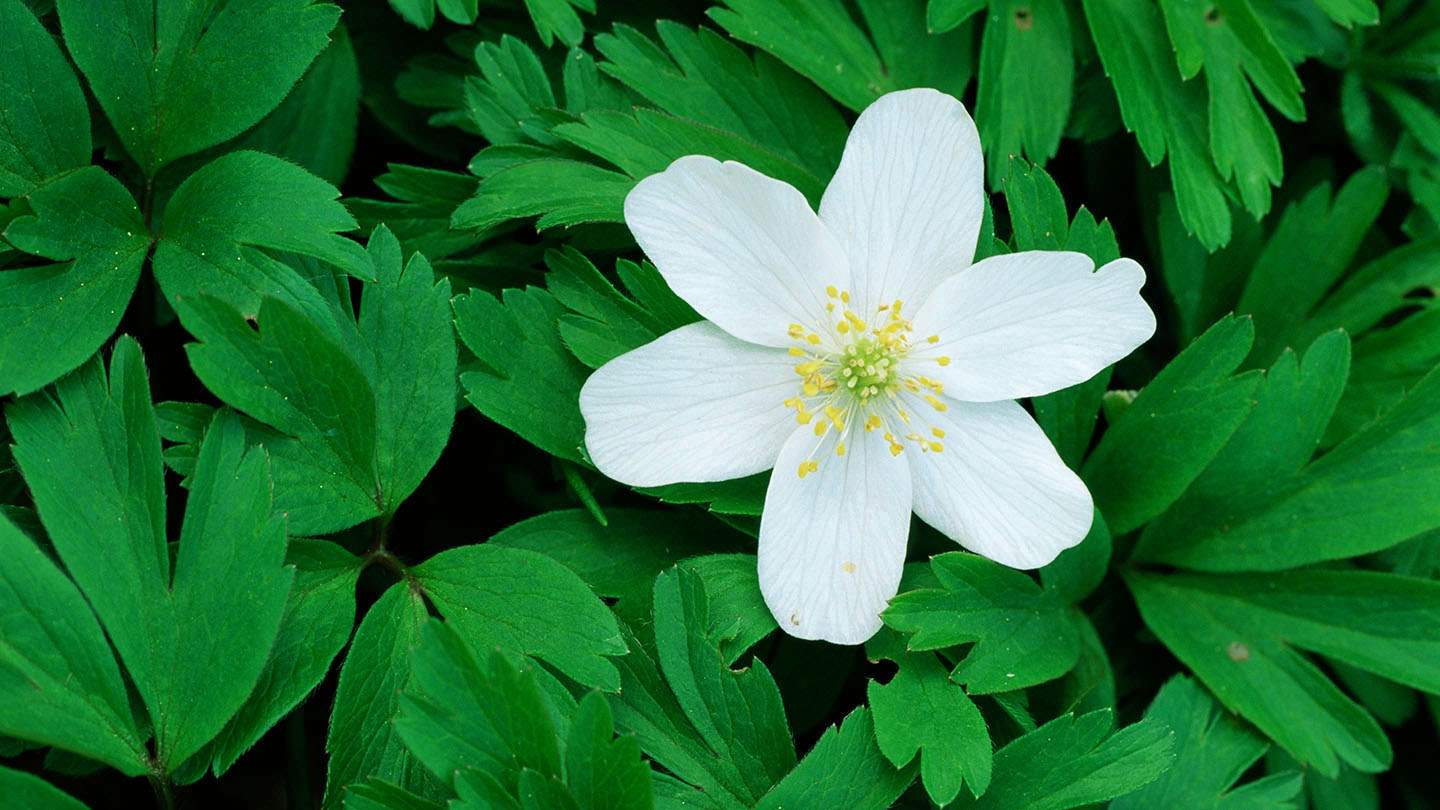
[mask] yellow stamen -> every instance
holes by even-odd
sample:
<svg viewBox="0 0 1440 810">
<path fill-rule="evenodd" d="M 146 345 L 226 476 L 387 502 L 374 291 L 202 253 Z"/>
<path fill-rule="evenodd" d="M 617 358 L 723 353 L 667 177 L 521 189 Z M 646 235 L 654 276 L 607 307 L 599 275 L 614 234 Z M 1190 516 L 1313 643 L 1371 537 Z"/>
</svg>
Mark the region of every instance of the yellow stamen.
<svg viewBox="0 0 1440 810">
<path fill-rule="evenodd" d="M 945 411 L 949 408 L 945 403 L 939 400 L 934 395 L 926 395 L 924 398 L 926 402 L 930 404 L 936 411 Z"/>
<path fill-rule="evenodd" d="M 928 337 L 927 336 L 926 341 L 931 344 L 935 344 L 939 342 L 939 335 L 932 335 Z"/>
<path fill-rule="evenodd" d="M 932 427 L 931 431 L 933 435 L 937 438 L 944 438 L 946 434 L 944 430 L 937 428 Z"/>
<path fill-rule="evenodd" d="M 828 297 L 833 298 L 837 297 L 838 293 L 837 288 L 833 285 L 828 285 L 826 288 L 826 293 Z"/>
<path fill-rule="evenodd" d="M 943 446 L 940 442 L 936 441 L 928 442 L 929 449 L 934 452 L 943 452 Z"/>
<path fill-rule="evenodd" d="M 941 366 L 948 366 L 952 360 L 947 356 L 941 356 L 936 359 L 936 362 Z"/>
<path fill-rule="evenodd" d="M 836 449 L 836 456 L 844 456 L 846 452 L 846 448 L 844 442 L 838 442 Z"/>
<path fill-rule="evenodd" d="M 806 461 L 799 464 L 798 474 L 801 479 L 805 478 L 808 473 L 816 471 L 818 468 L 818 463 L 813 461 Z"/>
<path fill-rule="evenodd" d="M 791 356 L 798 357 L 802 357 L 806 355 L 803 349 L 799 347 L 791 347 L 788 351 Z"/>
</svg>

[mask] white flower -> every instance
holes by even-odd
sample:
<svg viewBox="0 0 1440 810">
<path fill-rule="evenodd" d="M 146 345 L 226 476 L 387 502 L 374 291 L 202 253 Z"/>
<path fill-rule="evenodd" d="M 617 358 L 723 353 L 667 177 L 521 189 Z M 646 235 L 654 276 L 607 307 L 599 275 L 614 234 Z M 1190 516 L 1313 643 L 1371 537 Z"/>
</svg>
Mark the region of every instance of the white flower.
<svg viewBox="0 0 1440 810">
<path fill-rule="evenodd" d="M 795 636 L 856 645 L 873 635 L 901 577 L 911 512 L 972 551 L 1017 569 L 1040 567 L 1086 536 L 1092 520 L 1092 497 L 1016 400 L 1079 384 L 1135 349 L 1155 332 L 1155 317 L 1139 295 L 1145 272 L 1132 260 L 1120 259 L 1099 269 L 1082 253 L 1032 251 L 991 257 L 972 265 L 983 209 L 983 162 L 976 128 L 960 101 L 932 89 L 888 93 L 860 114 L 817 216 L 797 189 L 738 163 L 688 155 L 639 183 L 624 200 L 625 222 L 672 289 L 707 319 L 675 330 L 604 365 L 589 378 L 580 395 L 588 452 L 601 472 L 633 486 L 726 480 L 772 469 L 760 527 L 757 573 L 766 602 L 782 629 Z"/>
</svg>

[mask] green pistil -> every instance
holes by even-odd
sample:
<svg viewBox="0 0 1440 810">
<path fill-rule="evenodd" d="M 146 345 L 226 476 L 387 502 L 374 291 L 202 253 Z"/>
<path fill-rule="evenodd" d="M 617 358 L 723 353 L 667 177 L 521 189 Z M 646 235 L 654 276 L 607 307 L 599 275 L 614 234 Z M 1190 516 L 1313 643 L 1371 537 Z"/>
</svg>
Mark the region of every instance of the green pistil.
<svg viewBox="0 0 1440 810">
<path fill-rule="evenodd" d="M 846 347 L 840 364 L 839 383 L 841 387 L 848 390 L 863 404 L 876 396 L 898 387 L 897 358 L 894 349 L 870 338 L 863 338 Z"/>
</svg>

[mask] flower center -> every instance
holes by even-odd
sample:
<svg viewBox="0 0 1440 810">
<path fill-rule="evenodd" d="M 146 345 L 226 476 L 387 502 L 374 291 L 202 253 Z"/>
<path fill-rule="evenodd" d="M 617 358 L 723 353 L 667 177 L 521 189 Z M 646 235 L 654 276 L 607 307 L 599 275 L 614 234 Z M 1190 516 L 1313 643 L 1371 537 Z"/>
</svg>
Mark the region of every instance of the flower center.
<svg viewBox="0 0 1440 810">
<path fill-rule="evenodd" d="M 801 360 L 794 369 L 802 379 L 799 395 L 783 401 L 786 406 L 795 409 L 798 424 L 813 424 L 817 443 L 797 472 L 802 478 L 819 467 L 814 455 L 831 429 L 839 433 L 835 446 L 836 456 L 845 456 L 845 440 L 856 423 L 867 432 L 880 431 L 897 457 L 910 441 L 924 452 L 942 452 L 943 429 L 924 425 L 924 419 L 907 411 L 903 404 L 907 398 L 922 400 L 937 412 L 948 408 L 936 395 L 943 391 L 942 383 L 913 372 L 925 361 L 947 366 L 950 358 L 925 356 L 924 346 L 938 344 L 939 336 L 929 336 L 918 350 L 910 342 L 911 322 L 902 316 L 903 302 L 897 300 L 876 309 L 873 327 L 849 308 L 850 294 L 829 285 L 826 323 L 813 331 L 800 324 L 789 324 L 788 335 L 798 343 L 788 351 Z"/>
</svg>

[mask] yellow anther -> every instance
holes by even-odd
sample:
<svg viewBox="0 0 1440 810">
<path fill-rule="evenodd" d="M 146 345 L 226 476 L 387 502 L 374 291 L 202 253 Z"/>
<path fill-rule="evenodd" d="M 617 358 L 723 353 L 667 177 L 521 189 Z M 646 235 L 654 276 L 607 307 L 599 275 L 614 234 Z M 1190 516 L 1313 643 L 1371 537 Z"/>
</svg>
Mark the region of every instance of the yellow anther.
<svg viewBox="0 0 1440 810">
<path fill-rule="evenodd" d="M 897 409 L 898 412 L 903 422 L 908 425 L 910 422 L 910 418 L 907 412 L 902 409 Z"/>
<path fill-rule="evenodd" d="M 937 438 L 944 438 L 946 434 L 944 430 L 940 429 L 941 428 L 931 427 L 931 433 Z"/>
<path fill-rule="evenodd" d="M 930 450 L 937 453 L 943 451 L 943 446 L 941 442 L 935 441 L 929 441 L 928 444 Z"/>
<path fill-rule="evenodd" d="M 828 285 L 826 288 L 826 293 L 828 297 L 833 298 L 837 297 L 838 293 L 837 288 L 833 285 Z"/>
<path fill-rule="evenodd" d="M 903 445 L 896 443 L 891 443 L 889 447 L 892 456 L 898 456 L 904 449 Z"/>
<path fill-rule="evenodd" d="M 902 300 L 896 299 L 892 306 L 892 310 L 893 316 L 898 318 L 902 308 L 903 304 Z"/>
<path fill-rule="evenodd" d="M 866 322 L 860 318 L 851 311 L 846 310 L 844 314 L 845 319 L 858 331 L 863 332 L 866 328 Z"/>
<path fill-rule="evenodd" d="M 939 335 L 932 335 L 928 337 L 927 336 L 926 341 L 931 344 L 935 344 L 939 342 Z"/>
<path fill-rule="evenodd" d="M 805 336 L 806 341 L 813 345 L 818 345 L 821 341 L 820 336 L 812 333 Z"/>
<path fill-rule="evenodd" d="M 821 385 L 821 390 L 825 392 L 833 392 L 838 386 L 837 382 L 832 379 L 825 379 Z"/>
<path fill-rule="evenodd" d="M 819 394 L 821 389 L 819 385 L 812 381 L 808 380 L 803 384 L 802 389 L 803 393 L 807 396 L 815 396 Z"/>
<path fill-rule="evenodd" d="M 837 332 L 844 334 L 848 333 L 850 329 L 850 324 L 844 321 L 840 321 L 836 326 Z"/>
<path fill-rule="evenodd" d="M 823 365 L 822 361 L 815 360 L 795 365 L 795 372 L 802 376 L 808 376 L 813 374 Z"/>
<path fill-rule="evenodd" d="M 865 427 L 867 431 L 875 430 L 882 426 L 883 422 L 879 415 L 872 412 L 868 417 L 865 423 Z"/>
<path fill-rule="evenodd" d="M 840 291 L 840 298 L 843 302 L 848 304 L 850 301 L 850 296 L 848 291 Z"/>
<path fill-rule="evenodd" d="M 782 404 L 786 407 L 792 407 L 803 411 L 804 409 L 803 401 L 799 397 L 795 397 L 784 400 Z"/>
<path fill-rule="evenodd" d="M 833 312 L 835 308 L 834 302 L 826 302 L 825 308 L 827 312 Z"/>
<path fill-rule="evenodd" d="M 802 408 L 797 411 L 796 418 L 797 423 L 802 425 L 810 423 L 814 414 L 810 412 L 803 410 L 803 405 Z"/>
<path fill-rule="evenodd" d="M 936 411 L 946 411 L 949 407 L 944 403 L 932 395 L 926 395 L 924 398 L 926 402 L 930 404 Z"/>
<path fill-rule="evenodd" d="M 806 461 L 799 464 L 798 474 L 801 479 L 805 478 L 807 474 L 816 471 L 818 468 L 818 463 L 813 461 Z"/>
<path fill-rule="evenodd" d="M 936 362 L 941 366 L 948 366 L 952 360 L 947 356 L 941 356 L 936 359 Z"/>
<path fill-rule="evenodd" d="M 890 308 L 890 304 L 882 304 L 877 308 L 877 312 L 883 312 Z"/>
<path fill-rule="evenodd" d="M 823 436 L 828 427 L 828 423 L 823 420 L 816 422 L 814 429 L 814 434 L 818 437 Z"/>
<path fill-rule="evenodd" d="M 846 452 L 846 448 L 844 442 L 838 442 L 836 449 L 836 456 L 844 456 Z"/>
<path fill-rule="evenodd" d="M 802 348 L 798 347 L 791 347 L 788 351 L 791 356 L 797 357 L 801 357 L 805 356 L 805 352 Z"/>
</svg>

